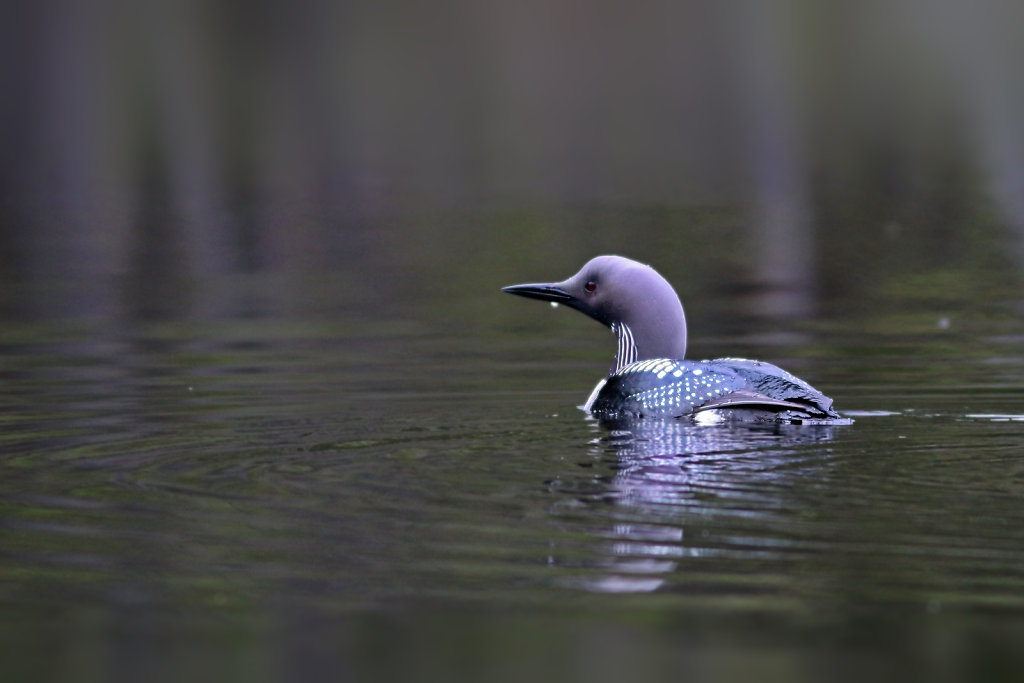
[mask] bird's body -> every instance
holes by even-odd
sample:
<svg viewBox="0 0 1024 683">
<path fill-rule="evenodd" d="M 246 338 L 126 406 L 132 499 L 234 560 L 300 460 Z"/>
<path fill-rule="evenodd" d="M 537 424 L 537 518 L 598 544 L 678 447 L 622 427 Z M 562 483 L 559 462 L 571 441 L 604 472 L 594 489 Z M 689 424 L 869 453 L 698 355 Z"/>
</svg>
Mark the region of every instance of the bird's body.
<svg viewBox="0 0 1024 683">
<path fill-rule="evenodd" d="M 611 419 L 626 417 L 678 417 L 690 415 L 699 418 L 738 419 L 754 421 L 803 421 L 840 418 L 831 407 L 832 401 L 805 382 L 772 364 L 742 359 L 725 358 L 712 360 L 692 361 L 668 359 L 653 359 L 635 362 L 605 379 L 586 409 L 596 416 Z"/>
<path fill-rule="evenodd" d="M 617 356 L 606 378 L 600 381 L 583 408 L 599 418 L 614 419 L 637 417 L 690 417 L 701 422 L 706 418 L 754 421 L 839 424 L 847 422 L 832 407 L 832 400 L 802 380 L 776 366 L 759 361 L 728 358 L 698 361 L 684 360 L 686 345 L 686 322 L 681 303 L 672 287 L 651 267 L 619 256 L 596 256 L 575 275 L 560 283 L 517 285 L 504 288 L 504 292 L 568 305 L 609 326 L 617 336 Z"/>
</svg>

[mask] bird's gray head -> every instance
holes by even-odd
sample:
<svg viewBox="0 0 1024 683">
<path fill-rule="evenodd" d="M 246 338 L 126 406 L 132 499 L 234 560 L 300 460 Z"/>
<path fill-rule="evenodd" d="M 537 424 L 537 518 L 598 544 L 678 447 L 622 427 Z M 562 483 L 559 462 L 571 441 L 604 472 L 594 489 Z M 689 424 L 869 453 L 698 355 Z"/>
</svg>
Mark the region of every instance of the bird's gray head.
<svg viewBox="0 0 1024 683">
<path fill-rule="evenodd" d="M 576 274 L 564 281 L 553 283 L 513 285 L 502 289 L 508 293 L 562 304 L 576 309 L 612 328 L 618 339 L 618 350 L 612 373 L 634 361 L 655 358 L 684 358 L 686 346 L 686 324 L 682 305 L 671 285 L 651 267 L 620 256 L 607 255 L 593 258 Z"/>
</svg>

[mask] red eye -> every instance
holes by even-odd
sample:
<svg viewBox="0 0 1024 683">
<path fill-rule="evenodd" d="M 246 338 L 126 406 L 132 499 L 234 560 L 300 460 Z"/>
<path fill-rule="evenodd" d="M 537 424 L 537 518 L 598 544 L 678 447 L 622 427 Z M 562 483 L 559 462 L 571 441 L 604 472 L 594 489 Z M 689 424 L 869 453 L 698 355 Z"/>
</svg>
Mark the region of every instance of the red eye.
<svg viewBox="0 0 1024 683">
<path fill-rule="evenodd" d="M 586 292 L 594 292 L 597 287 L 597 283 L 594 281 L 589 281 L 584 285 Z"/>
</svg>

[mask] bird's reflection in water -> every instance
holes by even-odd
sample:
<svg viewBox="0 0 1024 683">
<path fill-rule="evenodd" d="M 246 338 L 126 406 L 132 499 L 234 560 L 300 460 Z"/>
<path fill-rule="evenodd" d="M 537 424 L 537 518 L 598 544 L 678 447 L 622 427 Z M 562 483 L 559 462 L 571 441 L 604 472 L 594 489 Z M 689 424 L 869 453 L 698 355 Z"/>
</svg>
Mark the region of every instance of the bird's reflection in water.
<svg viewBox="0 0 1024 683">
<path fill-rule="evenodd" d="M 794 481 L 808 475 L 821 476 L 829 461 L 829 449 L 814 447 L 833 438 L 833 427 L 821 426 L 734 424 L 703 426 L 684 420 L 637 420 L 617 423 L 594 423 L 599 435 L 592 443 L 591 454 L 614 472 L 611 476 L 599 474 L 575 485 L 565 479 L 550 482 L 559 492 L 572 494 L 576 505 L 612 504 L 610 515 L 614 523 L 599 530 L 601 559 L 579 581 L 585 589 L 609 592 L 647 592 L 659 589 L 687 558 L 762 558 L 779 552 L 787 541 L 770 531 L 774 520 L 793 511 L 798 502 L 791 497 Z"/>
</svg>

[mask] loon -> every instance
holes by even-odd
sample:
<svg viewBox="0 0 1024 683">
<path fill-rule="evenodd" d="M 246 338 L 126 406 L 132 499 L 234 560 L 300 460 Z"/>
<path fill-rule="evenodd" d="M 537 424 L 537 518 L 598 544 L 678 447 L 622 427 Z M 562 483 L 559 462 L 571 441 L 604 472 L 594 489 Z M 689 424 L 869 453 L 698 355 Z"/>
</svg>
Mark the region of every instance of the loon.
<svg viewBox="0 0 1024 683">
<path fill-rule="evenodd" d="M 687 417 L 699 422 L 731 419 L 756 422 L 830 424 L 849 424 L 832 407 L 833 401 L 806 382 L 770 363 L 734 358 L 694 361 L 684 360 L 687 341 L 686 319 L 680 299 L 670 284 L 651 267 L 621 256 L 607 255 L 592 258 L 580 271 L 563 282 L 513 285 L 501 289 L 507 293 L 569 306 L 610 327 L 617 339 L 617 351 L 609 373 L 597 385 L 582 408 L 599 419 L 662 417 Z"/>
</svg>

